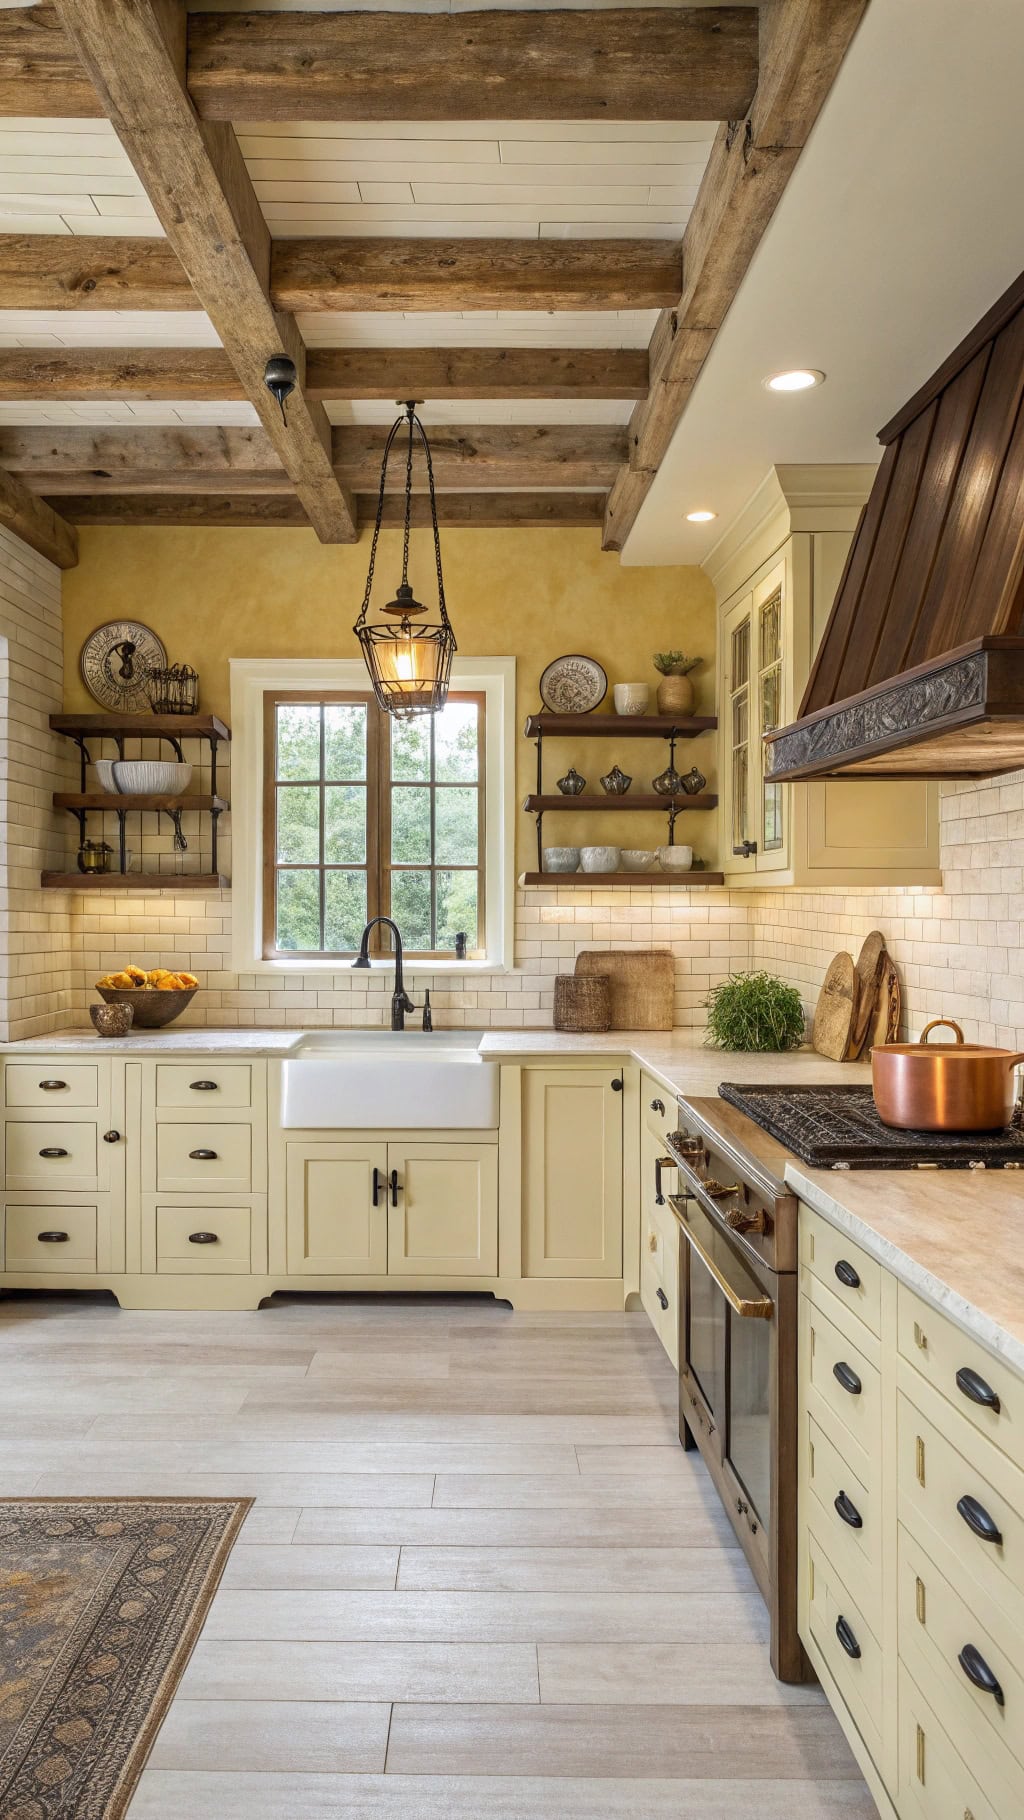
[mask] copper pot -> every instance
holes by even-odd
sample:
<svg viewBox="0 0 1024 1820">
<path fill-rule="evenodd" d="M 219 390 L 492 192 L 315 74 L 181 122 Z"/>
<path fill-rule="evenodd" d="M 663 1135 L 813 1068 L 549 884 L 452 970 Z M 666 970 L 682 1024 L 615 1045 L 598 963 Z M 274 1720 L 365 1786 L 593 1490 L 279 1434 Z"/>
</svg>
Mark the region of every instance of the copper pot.
<svg viewBox="0 0 1024 1820">
<path fill-rule="evenodd" d="M 1014 1067 L 1024 1061 L 1024 1054 L 994 1047 L 965 1043 L 961 1028 L 952 1019 L 938 1018 L 927 1024 L 917 1044 L 880 1044 L 871 1050 L 873 1095 L 882 1123 L 898 1128 L 925 1131 L 979 1131 L 1001 1129 L 1010 1124 L 1015 1102 Z M 942 1025 L 955 1031 L 956 1043 L 927 1043 L 929 1031 Z"/>
</svg>

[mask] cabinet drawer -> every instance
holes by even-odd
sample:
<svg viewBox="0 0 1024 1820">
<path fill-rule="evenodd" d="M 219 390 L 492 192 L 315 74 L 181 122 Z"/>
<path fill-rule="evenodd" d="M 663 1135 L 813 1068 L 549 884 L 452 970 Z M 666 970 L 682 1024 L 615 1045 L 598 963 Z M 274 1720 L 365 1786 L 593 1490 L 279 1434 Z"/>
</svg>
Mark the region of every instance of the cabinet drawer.
<svg viewBox="0 0 1024 1820">
<path fill-rule="evenodd" d="M 813 1214 L 804 1214 L 803 1242 L 800 1259 L 806 1268 L 864 1322 L 873 1335 L 880 1334 L 881 1268 L 879 1264 L 828 1222 Z"/>
<path fill-rule="evenodd" d="M 252 1173 L 252 1133 L 249 1124 L 223 1124 L 161 1123 L 157 1129 L 157 1188 L 164 1192 L 250 1192 Z"/>
<path fill-rule="evenodd" d="M 9 1062 L 4 1069 L 5 1104 L 12 1107 L 47 1106 L 59 1111 L 62 1106 L 95 1107 L 99 1105 L 99 1066 L 94 1063 L 68 1065 L 61 1062 Z"/>
<path fill-rule="evenodd" d="M 809 1414 L 804 1417 L 804 1444 L 803 1481 L 810 1495 L 806 1513 L 823 1549 L 846 1583 L 856 1587 L 865 1615 L 877 1635 L 881 1627 L 881 1569 L 882 1541 L 876 1494 L 849 1467 L 820 1425 Z"/>
<path fill-rule="evenodd" d="M 678 1314 L 676 1285 L 674 1281 L 666 1282 L 652 1256 L 643 1257 L 641 1265 L 641 1302 L 673 1366 L 678 1366 Z"/>
<path fill-rule="evenodd" d="M 899 1351 L 973 1426 L 1019 1466 L 1024 1468 L 1024 1381 L 953 1324 L 900 1283 L 897 1298 L 897 1331 Z"/>
<path fill-rule="evenodd" d="M 156 1253 L 158 1273 L 210 1275 L 217 1274 L 249 1274 L 251 1267 L 251 1213 L 249 1207 L 186 1208 L 158 1204 L 156 1211 Z"/>
<path fill-rule="evenodd" d="M 898 1394 L 898 1478 L 901 1517 L 916 1539 L 929 1548 L 940 1547 L 939 1563 L 948 1577 L 955 1580 L 961 1565 L 991 1600 L 994 1610 L 990 1620 L 1000 1632 L 1005 1622 L 1018 1637 L 1024 1634 L 1024 1483 L 993 1449 L 986 1449 L 993 1478 L 988 1478 L 953 1443 L 964 1426 L 956 1422 L 952 1434 L 938 1430 L 903 1393 Z M 972 1452 L 978 1447 L 972 1429 L 965 1429 Z M 980 1602 L 973 1601 L 984 1619 Z"/>
<path fill-rule="evenodd" d="M 1020 1804 L 1015 1811 L 1024 1813 L 1024 1774 L 1020 1760 L 1024 1753 L 1024 1674 L 978 1619 L 974 1611 L 903 1525 L 899 1525 L 897 1587 L 899 1654 L 912 1667 L 920 1661 L 924 1687 L 955 1748 L 973 1765 L 991 1754 L 993 1765 L 1001 1774 L 1019 1782 Z M 972 1586 L 964 1575 L 964 1590 L 970 1599 Z M 984 1675 L 988 1688 L 975 1684 Z M 966 1668 L 973 1667 L 975 1679 L 970 1678 Z"/>
<path fill-rule="evenodd" d="M 252 1068 L 250 1063 L 217 1063 L 199 1059 L 189 1064 L 172 1063 L 158 1064 L 156 1068 L 156 1105 L 162 1108 L 192 1108 L 198 1112 L 217 1111 L 222 1108 L 248 1108 L 252 1102 Z"/>
<path fill-rule="evenodd" d="M 809 1582 L 808 1618 L 811 1634 L 855 1723 L 876 1762 L 880 1759 L 882 1700 L 882 1651 L 859 1603 L 855 1600 L 818 1544 L 812 1532 L 807 1538 Z"/>
<path fill-rule="evenodd" d="M 6 1128 L 6 1185 L 8 1190 L 62 1191 L 98 1187 L 99 1131 L 95 1121 L 37 1121 L 8 1121 Z"/>
<path fill-rule="evenodd" d="M 995 1807 L 979 1787 L 971 1770 L 950 1744 L 945 1727 L 940 1723 L 904 1664 L 900 1662 L 898 1674 L 898 1745 L 899 1811 L 902 1816 L 913 1815 L 915 1820 L 1004 1820 L 1012 1811 L 1004 1799 Z"/>
<path fill-rule="evenodd" d="M 806 1380 L 844 1432 L 856 1440 L 870 1462 L 879 1458 L 881 1438 L 880 1415 L 880 1377 L 878 1369 L 809 1296 L 802 1295 L 802 1339 Z"/>
<path fill-rule="evenodd" d="M 663 1143 L 666 1132 L 677 1129 L 677 1107 L 673 1095 L 646 1074 L 640 1074 L 641 1104 L 645 1124 L 653 1136 Z"/>
<path fill-rule="evenodd" d="M 9 1272 L 95 1273 L 97 1265 L 97 1210 L 95 1206 L 8 1206 L 5 1213 L 4 1269 Z"/>
</svg>

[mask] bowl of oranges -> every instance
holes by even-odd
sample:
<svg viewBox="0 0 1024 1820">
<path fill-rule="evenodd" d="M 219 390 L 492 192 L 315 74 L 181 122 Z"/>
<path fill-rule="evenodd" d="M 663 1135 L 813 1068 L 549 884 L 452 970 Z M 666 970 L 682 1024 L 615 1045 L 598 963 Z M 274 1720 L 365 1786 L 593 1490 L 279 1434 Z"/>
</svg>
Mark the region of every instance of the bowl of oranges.
<svg viewBox="0 0 1024 1820">
<path fill-rule="evenodd" d="M 161 968 L 146 970 L 130 963 L 123 970 L 110 973 L 96 982 L 96 989 L 105 1003 L 131 1005 L 133 1012 L 133 1028 L 159 1028 L 169 1025 L 186 1009 L 199 987 L 199 982 L 192 973 Z"/>
</svg>

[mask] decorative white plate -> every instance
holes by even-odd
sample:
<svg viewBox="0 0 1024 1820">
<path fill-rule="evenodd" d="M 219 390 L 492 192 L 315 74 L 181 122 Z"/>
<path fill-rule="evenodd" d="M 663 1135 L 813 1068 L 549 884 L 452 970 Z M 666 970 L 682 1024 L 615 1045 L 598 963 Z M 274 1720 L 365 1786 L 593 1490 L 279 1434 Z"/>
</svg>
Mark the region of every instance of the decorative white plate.
<svg viewBox="0 0 1024 1820">
<path fill-rule="evenodd" d="M 539 690 L 543 706 L 550 712 L 562 714 L 588 713 L 597 707 L 606 694 L 608 685 L 607 676 L 603 668 L 596 660 L 581 654 L 569 654 L 556 659 L 546 667 L 540 679 Z"/>
</svg>

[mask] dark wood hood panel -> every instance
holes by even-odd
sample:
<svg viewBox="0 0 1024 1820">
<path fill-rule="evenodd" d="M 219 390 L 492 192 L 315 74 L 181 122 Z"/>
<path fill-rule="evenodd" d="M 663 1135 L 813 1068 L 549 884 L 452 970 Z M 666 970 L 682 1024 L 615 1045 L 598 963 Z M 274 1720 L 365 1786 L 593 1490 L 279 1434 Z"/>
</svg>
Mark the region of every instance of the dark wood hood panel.
<svg viewBox="0 0 1024 1820">
<path fill-rule="evenodd" d="M 860 522 L 800 708 L 801 720 L 904 674 L 978 638 L 1024 635 L 1024 273 L 881 435 L 886 449 Z"/>
</svg>

